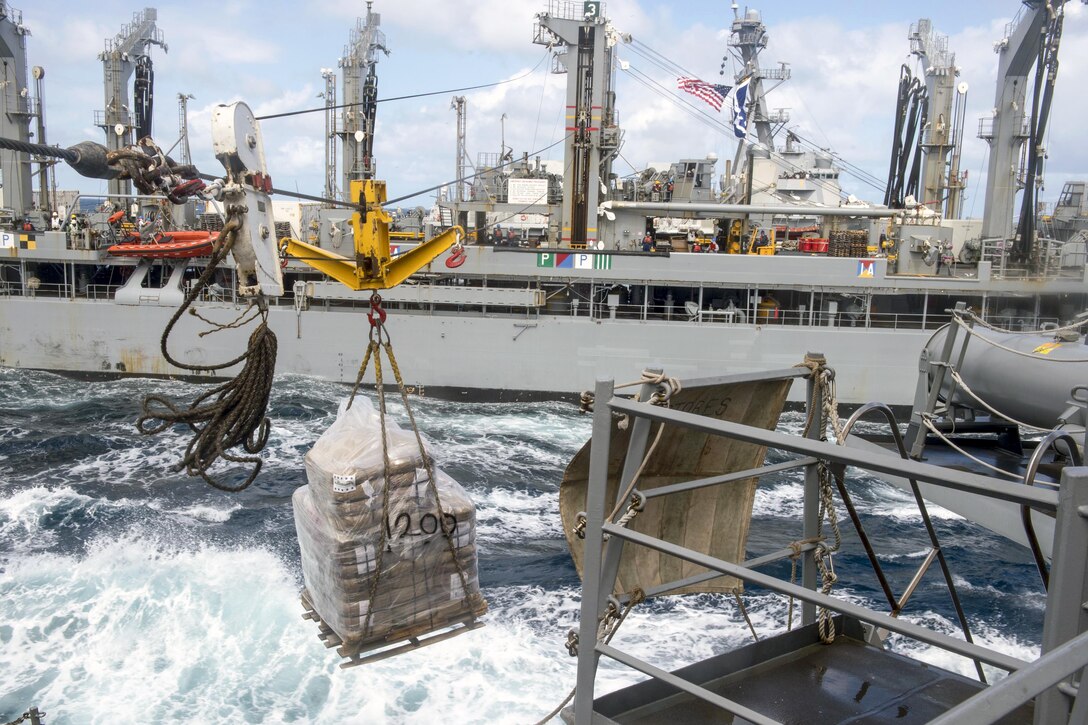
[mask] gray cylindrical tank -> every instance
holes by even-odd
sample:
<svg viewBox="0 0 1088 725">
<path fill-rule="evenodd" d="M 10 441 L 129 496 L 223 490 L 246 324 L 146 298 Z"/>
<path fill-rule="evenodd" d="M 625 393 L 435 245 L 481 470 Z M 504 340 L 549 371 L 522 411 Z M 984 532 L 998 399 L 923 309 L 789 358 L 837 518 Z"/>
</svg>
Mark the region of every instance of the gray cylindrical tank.
<svg viewBox="0 0 1088 725">
<path fill-rule="evenodd" d="M 1057 423 L 1057 418 L 1067 407 L 1073 387 L 1088 385 L 1088 348 L 1082 337 L 1072 341 L 1060 341 L 1052 334 L 1009 334 L 976 327 L 970 337 L 962 363 L 958 363 L 967 335 L 962 329 L 957 330 L 954 349 L 950 360 L 971 390 L 991 407 L 1012 418 L 1040 428 L 1053 428 Z M 930 360 L 938 358 L 943 352 L 949 324 L 935 332 L 926 347 Z M 951 402 L 975 409 L 982 409 L 975 399 L 958 389 Z M 942 398 L 947 399 L 953 383 L 947 375 L 942 388 Z M 1031 356 L 1018 355 L 986 342 L 990 341 Z"/>
</svg>

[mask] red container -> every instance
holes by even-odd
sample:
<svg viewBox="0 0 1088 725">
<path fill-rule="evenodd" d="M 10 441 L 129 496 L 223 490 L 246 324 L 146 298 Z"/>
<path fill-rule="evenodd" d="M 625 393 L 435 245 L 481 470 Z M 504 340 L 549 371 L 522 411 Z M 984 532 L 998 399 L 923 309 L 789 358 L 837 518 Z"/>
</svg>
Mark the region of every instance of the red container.
<svg viewBox="0 0 1088 725">
<path fill-rule="evenodd" d="M 819 253 L 826 254 L 828 251 L 828 239 L 824 238 L 802 238 L 798 243 L 798 247 L 799 251 L 809 253 Z"/>
</svg>

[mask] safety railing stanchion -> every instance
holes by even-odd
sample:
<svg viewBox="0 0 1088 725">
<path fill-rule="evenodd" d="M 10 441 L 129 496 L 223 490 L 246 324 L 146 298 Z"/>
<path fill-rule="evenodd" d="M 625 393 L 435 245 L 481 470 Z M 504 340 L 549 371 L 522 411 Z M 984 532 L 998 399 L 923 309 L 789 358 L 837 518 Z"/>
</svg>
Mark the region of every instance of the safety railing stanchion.
<svg viewBox="0 0 1088 725">
<path fill-rule="evenodd" d="M 583 568 L 583 582 L 578 635 L 578 663 L 574 706 L 576 723 L 589 725 L 592 721 L 595 676 L 599 656 L 595 648 L 598 622 L 602 613 L 600 604 L 602 593 L 602 526 L 604 518 L 611 430 L 611 403 L 614 393 L 614 380 L 607 379 L 596 381 L 591 453 L 586 500 L 586 520 Z"/>
<path fill-rule="evenodd" d="M 807 541 L 813 541 L 819 534 L 820 500 L 819 462 L 806 466 L 805 472 L 803 514 L 803 531 L 802 538 Z M 818 440 L 824 429 L 821 391 L 817 374 L 813 373 L 808 377 L 806 400 L 808 418 L 806 424 L 808 437 Z M 817 582 L 818 572 L 814 549 L 804 553 L 802 564 L 802 587 L 815 591 L 818 587 Z M 816 605 L 809 602 L 802 602 L 802 625 L 812 625 L 816 620 Z M 806 360 L 824 361 L 823 356 L 816 353 L 807 353 Z"/>
<path fill-rule="evenodd" d="M 1064 469 L 1058 494 L 1059 500 L 1052 558 L 1050 584 L 1048 591 L 1041 652 L 1043 656 L 1088 630 L 1088 611 L 1084 608 L 1088 599 L 1088 538 L 1088 466 Z M 1034 722 L 1038 725 L 1068 721 L 1074 699 L 1059 685 L 1047 690 L 1036 698 Z"/>
</svg>

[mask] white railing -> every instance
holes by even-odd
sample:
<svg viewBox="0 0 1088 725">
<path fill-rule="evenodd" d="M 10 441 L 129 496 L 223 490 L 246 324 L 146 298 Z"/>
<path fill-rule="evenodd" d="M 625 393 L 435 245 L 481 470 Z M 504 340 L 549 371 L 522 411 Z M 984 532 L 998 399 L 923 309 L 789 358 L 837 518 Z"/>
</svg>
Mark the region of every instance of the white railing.
<svg viewBox="0 0 1088 725">
<path fill-rule="evenodd" d="M 689 310 L 683 302 L 668 304 L 621 304 L 611 307 L 605 302 L 549 303 L 546 308 L 511 304 L 451 304 L 386 300 L 385 306 L 408 314 L 504 317 L 531 319 L 566 316 L 598 322 L 614 320 L 621 323 L 670 323 L 701 326 L 764 326 L 818 328 L 827 327 L 890 330 L 934 330 L 952 320 L 944 311 L 932 309 L 926 313 L 885 313 L 841 308 L 832 313 L 825 309 L 789 308 L 783 307 L 767 309 L 738 308 Z M 17 282 L 0 281 L 0 296 L 63 298 L 111 301 L 120 285 L 92 284 L 72 295 L 72 284 L 42 283 L 35 290 L 27 289 Z M 995 327 L 1017 331 L 1039 330 L 1045 325 L 1060 325 L 1060 319 L 1026 313 L 1013 315 L 988 314 L 985 319 Z M 307 310 L 370 311 L 369 301 L 365 297 L 311 299 Z M 232 288 L 215 286 L 202 291 L 198 302 L 228 304 L 237 303 Z M 290 293 L 282 298 L 269 300 L 271 306 L 292 306 L 293 298 Z M 157 301 L 159 296 L 153 295 L 147 299 Z"/>
</svg>

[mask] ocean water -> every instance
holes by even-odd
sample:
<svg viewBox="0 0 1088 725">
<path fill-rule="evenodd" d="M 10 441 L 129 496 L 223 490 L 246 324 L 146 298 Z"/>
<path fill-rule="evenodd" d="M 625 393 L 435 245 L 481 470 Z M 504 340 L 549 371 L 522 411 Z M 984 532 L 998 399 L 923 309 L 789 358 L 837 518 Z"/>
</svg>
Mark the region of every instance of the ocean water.
<svg viewBox="0 0 1088 725">
<path fill-rule="evenodd" d="M 444 469 L 465 487 L 477 504 L 481 586 L 490 608 L 485 627 L 410 654 L 348 670 L 318 641 L 315 625 L 300 617 L 301 572 L 289 497 L 305 480 L 301 457 L 333 419 L 346 387 L 301 377 L 278 378 L 270 412 L 274 426 L 261 475 L 250 490 L 225 494 L 171 470 L 187 438 L 180 432 L 148 438 L 135 433 L 141 397 L 152 392 L 191 397 L 195 385 L 144 379 L 89 382 L 43 373 L 0 368 L 0 723 L 13 719 L 32 705 L 47 712 L 49 724 L 131 722 L 532 723 L 563 700 L 574 683 L 576 662 L 564 649 L 565 633 L 577 624 L 580 586 L 559 525 L 558 489 L 565 464 L 589 436 L 591 420 L 568 403 L 467 403 L 415 398 L 416 417 Z M 932 510 L 977 640 L 1022 658 L 1038 656 L 1044 596 L 1027 552 L 946 511 Z M 749 641 L 748 629 L 732 598 L 702 595 L 654 600 L 638 606 L 613 642 L 669 670 Z M 908 496 L 877 481 L 861 479 L 851 485 L 867 527 L 898 590 L 902 588 L 926 552 L 920 518 Z M 801 478 L 798 473 L 769 480 L 759 490 L 748 550 L 763 553 L 795 538 L 801 506 Z M 876 606 L 882 598 L 847 521 L 845 551 L 836 558 L 837 594 Z M 904 617 L 950 633 L 958 631 L 946 591 L 935 569 L 920 586 Z M 785 629 L 787 601 L 778 595 L 750 588 L 743 599 L 761 637 Z M 896 637 L 893 648 L 972 676 L 971 662 Z M 602 693 L 642 679 L 622 666 L 604 662 L 596 686 Z M 799 431 L 801 416 L 788 412 L 780 428 Z"/>
</svg>

